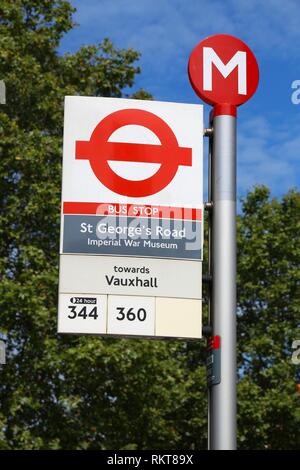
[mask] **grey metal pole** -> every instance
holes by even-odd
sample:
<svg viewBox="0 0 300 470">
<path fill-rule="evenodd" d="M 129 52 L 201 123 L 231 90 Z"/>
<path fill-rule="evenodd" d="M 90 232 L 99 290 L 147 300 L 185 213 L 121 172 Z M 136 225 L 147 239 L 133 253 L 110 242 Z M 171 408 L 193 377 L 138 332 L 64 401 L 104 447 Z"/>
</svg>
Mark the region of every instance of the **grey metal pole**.
<svg viewBox="0 0 300 470">
<path fill-rule="evenodd" d="M 212 121 L 210 124 L 209 142 L 208 159 L 208 200 L 210 204 L 210 209 L 207 216 L 208 224 L 208 272 L 211 277 L 212 275 L 212 255 L 211 251 L 212 245 L 212 175 L 212 144 L 213 134 Z M 208 388 L 208 450 L 212 449 L 211 448 L 211 411 L 210 413 L 211 405 L 211 397 L 210 388 Z M 209 292 L 208 303 L 208 323 L 211 327 L 212 323 L 211 307 L 212 299 L 212 284 L 210 283 L 208 287 Z"/>
<path fill-rule="evenodd" d="M 237 375 L 236 366 L 236 118 L 231 115 L 218 115 L 213 118 L 213 139 L 212 150 L 211 187 L 213 207 L 212 216 L 212 279 L 211 322 L 213 330 L 213 336 L 219 335 L 221 339 L 221 378 L 220 383 L 210 387 L 209 405 L 209 444 L 211 450 L 236 450 L 236 379 Z"/>
</svg>

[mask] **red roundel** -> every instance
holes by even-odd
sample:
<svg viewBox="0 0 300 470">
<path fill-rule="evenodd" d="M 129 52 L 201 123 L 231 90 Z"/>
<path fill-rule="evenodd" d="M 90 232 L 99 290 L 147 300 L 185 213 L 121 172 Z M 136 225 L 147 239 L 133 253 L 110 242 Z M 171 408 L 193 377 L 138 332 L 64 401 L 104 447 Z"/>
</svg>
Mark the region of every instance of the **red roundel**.
<svg viewBox="0 0 300 470">
<path fill-rule="evenodd" d="M 255 56 L 246 44 L 239 39 L 229 35 L 221 34 L 208 37 L 199 43 L 192 52 L 189 61 L 188 67 L 189 79 L 197 95 L 204 101 L 211 105 L 229 105 L 238 106 L 249 100 L 256 90 L 259 80 L 259 71 L 257 62 Z"/>
<path fill-rule="evenodd" d="M 76 159 L 88 159 L 95 175 L 101 183 L 113 192 L 130 197 L 143 197 L 157 193 L 166 187 L 175 176 L 180 165 L 192 166 L 192 149 L 179 146 L 175 135 L 167 123 L 159 117 L 148 111 L 136 109 L 124 109 L 112 113 L 99 122 L 93 131 L 89 141 L 76 141 Z M 118 129 L 128 125 L 138 125 L 149 129 L 159 138 L 161 145 L 152 145 L 148 144 L 109 142 L 110 136 Z M 115 173 L 109 165 L 108 161 L 116 161 L 152 163 L 159 163 L 160 167 L 153 176 L 142 180 L 132 180 L 124 178 Z"/>
</svg>

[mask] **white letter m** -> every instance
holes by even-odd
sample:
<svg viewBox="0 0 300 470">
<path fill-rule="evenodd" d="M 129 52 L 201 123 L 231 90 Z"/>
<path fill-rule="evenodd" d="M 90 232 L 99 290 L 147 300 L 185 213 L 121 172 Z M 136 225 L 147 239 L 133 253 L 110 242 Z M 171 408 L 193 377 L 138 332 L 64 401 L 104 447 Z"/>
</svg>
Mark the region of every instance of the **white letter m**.
<svg viewBox="0 0 300 470">
<path fill-rule="evenodd" d="M 225 65 L 213 49 L 209 47 L 203 47 L 203 89 L 208 91 L 212 91 L 212 65 L 213 63 L 225 79 L 227 78 L 232 71 L 238 66 L 238 94 L 245 95 L 247 94 L 246 64 L 246 52 L 241 51 L 237 51 L 233 57 Z"/>
</svg>

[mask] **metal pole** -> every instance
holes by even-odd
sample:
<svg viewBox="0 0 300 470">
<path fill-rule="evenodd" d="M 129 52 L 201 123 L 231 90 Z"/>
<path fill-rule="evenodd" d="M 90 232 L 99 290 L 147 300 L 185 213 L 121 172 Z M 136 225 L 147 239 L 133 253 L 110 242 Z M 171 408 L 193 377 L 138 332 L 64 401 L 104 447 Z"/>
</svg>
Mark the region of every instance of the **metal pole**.
<svg viewBox="0 0 300 470">
<path fill-rule="evenodd" d="M 213 134 L 211 180 L 213 209 L 212 214 L 212 286 L 211 309 L 211 320 L 213 331 L 213 336 L 219 335 L 221 339 L 221 378 L 220 383 L 210 387 L 209 407 L 209 444 L 211 450 L 236 450 L 236 312 L 236 118 L 231 115 L 218 115 L 213 118 Z"/>
<path fill-rule="evenodd" d="M 211 135 L 209 137 L 208 162 L 208 202 L 212 205 L 212 182 L 211 178 L 212 170 L 212 148 L 213 134 L 212 122 L 210 122 L 210 128 L 212 131 Z M 212 245 L 212 206 L 208 214 L 207 218 L 208 222 L 208 272 L 211 277 L 212 275 L 212 255 L 211 251 Z M 211 448 L 211 411 L 210 413 L 211 405 L 211 399 L 210 388 L 208 388 L 208 450 L 212 449 Z M 210 283 L 208 287 L 209 296 L 208 299 L 208 323 L 211 327 L 212 323 L 211 309 L 212 293 L 212 283 Z"/>
</svg>

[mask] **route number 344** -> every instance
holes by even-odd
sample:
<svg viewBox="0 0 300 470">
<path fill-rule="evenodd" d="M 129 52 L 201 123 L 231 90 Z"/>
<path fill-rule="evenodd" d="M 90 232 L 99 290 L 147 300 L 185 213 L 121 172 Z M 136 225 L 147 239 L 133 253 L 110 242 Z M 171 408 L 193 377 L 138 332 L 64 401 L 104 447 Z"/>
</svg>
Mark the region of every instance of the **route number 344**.
<svg viewBox="0 0 300 470">
<path fill-rule="evenodd" d="M 70 319 L 74 319 L 78 317 L 84 319 L 84 320 L 88 318 L 94 318 L 95 320 L 98 318 L 97 307 L 95 306 L 91 308 L 90 306 L 83 306 L 82 309 L 80 305 L 80 307 L 75 305 L 76 306 L 67 306 L 70 311 L 68 317 Z"/>
</svg>

